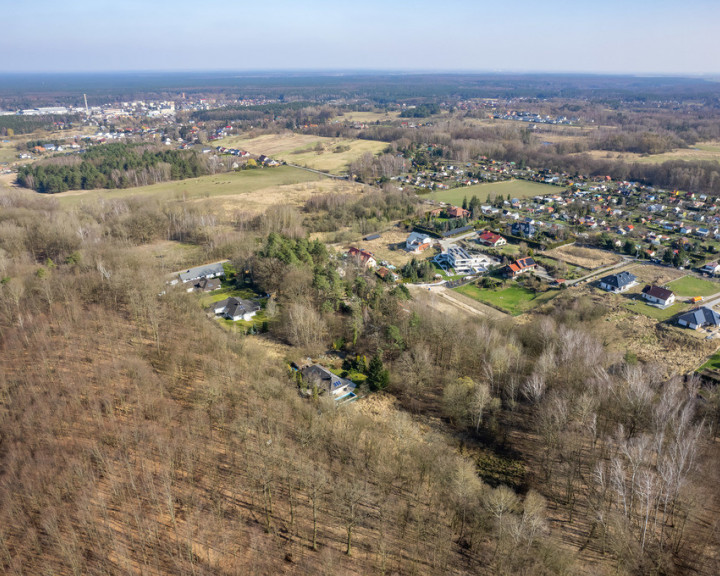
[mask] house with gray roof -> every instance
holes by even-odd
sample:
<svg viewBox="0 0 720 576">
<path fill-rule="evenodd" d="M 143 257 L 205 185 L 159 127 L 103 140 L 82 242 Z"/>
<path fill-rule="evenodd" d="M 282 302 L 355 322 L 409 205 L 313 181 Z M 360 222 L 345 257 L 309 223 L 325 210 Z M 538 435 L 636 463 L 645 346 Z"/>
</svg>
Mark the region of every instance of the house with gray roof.
<svg viewBox="0 0 720 576">
<path fill-rule="evenodd" d="M 224 276 L 225 272 L 222 263 L 215 263 L 189 269 L 184 272 L 179 273 L 179 278 L 183 283 L 192 282 L 206 278 L 212 278 Z"/>
<path fill-rule="evenodd" d="M 355 389 L 355 384 L 349 380 L 338 376 L 320 364 L 311 364 L 301 369 L 302 376 L 309 385 L 313 385 L 336 397 L 342 396 L 350 392 Z"/>
<path fill-rule="evenodd" d="M 624 271 L 619 273 L 606 276 L 600 279 L 599 283 L 599 287 L 603 290 L 614 293 L 620 293 L 625 291 L 636 284 L 637 277 L 627 271 Z"/>
<path fill-rule="evenodd" d="M 250 320 L 262 307 L 255 301 L 231 297 L 215 303 L 212 308 L 214 313 L 234 321 L 241 320 Z"/>
<path fill-rule="evenodd" d="M 701 307 L 692 310 L 682 315 L 678 319 L 678 324 L 681 326 L 696 330 L 702 327 L 715 327 L 720 326 L 720 315 L 710 308 L 706 307 Z"/>
</svg>

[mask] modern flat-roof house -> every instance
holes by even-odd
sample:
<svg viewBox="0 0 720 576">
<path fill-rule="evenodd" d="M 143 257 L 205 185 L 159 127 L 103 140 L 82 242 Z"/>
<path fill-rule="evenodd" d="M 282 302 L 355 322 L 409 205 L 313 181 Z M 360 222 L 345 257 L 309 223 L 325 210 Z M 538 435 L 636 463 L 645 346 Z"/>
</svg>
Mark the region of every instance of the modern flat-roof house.
<svg viewBox="0 0 720 576">
<path fill-rule="evenodd" d="M 242 320 L 249 320 L 262 308 L 259 304 L 253 301 L 231 297 L 215 303 L 212 308 L 216 315 L 220 315 L 233 321 Z"/>
<path fill-rule="evenodd" d="M 606 276 L 600 279 L 599 283 L 599 287 L 603 290 L 614 293 L 620 293 L 625 291 L 636 284 L 637 279 L 631 272 L 624 271 L 619 273 Z"/>
<path fill-rule="evenodd" d="M 348 257 L 356 261 L 360 265 L 366 268 L 374 268 L 377 264 L 377 263 L 371 252 L 361 249 L 355 247 L 351 247 L 348 252 Z"/>
<path fill-rule="evenodd" d="M 478 236 L 478 242 L 487 246 L 493 247 L 497 247 L 507 244 L 506 240 L 501 235 L 494 233 L 490 231 L 486 231 Z"/>
<path fill-rule="evenodd" d="M 179 274 L 180 280 L 184 283 L 196 281 L 205 278 L 212 278 L 224 276 L 225 272 L 222 263 L 216 263 L 189 269 L 186 271 Z"/>
<path fill-rule="evenodd" d="M 412 232 L 408 237 L 406 241 L 406 251 L 419 254 L 432 246 L 432 238 L 426 234 L 416 232 Z"/>
<path fill-rule="evenodd" d="M 486 256 L 481 254 L 473 254 L 468 252 L 461 247 L 457 246 L 451 246 L 446 250 L 434 259 L 439 263 L 444 263 L 453 268 L 456 274 L 469 274 L 485 272 L 493 261 Z"/>
<path fill-rule="evenodd" d="M 513 278 L 525 272 L 535 269 L 537 265 L 533 258 L 529 257 L 522 258 L 515 261 L 506 266 L 503 273 L 506 277 Z"/>
<path fill-rule="evenodd" d="M 676 300 L 674 293 L 667 289 L 658 286 L 650 285 L 646 285 L 642 291 L 643 298 L 651 304 L 664 308 L 671 306 Z"/>
<path fill-rule="evenodd" d="M 302 376 L 308 384 L 315 385 L 320 389 L 336 397 L 341 396 L 350 392 L 355 389 L 355 385 L 352 381 L 340 377 L 321 365 L 317 364 L 312 364 L 301 369 Z"/>
<path fill-rule="evenodd" d="M 710 308 L 706 307 L 701 307 L 690 311 L 682 315 L 678 319 L 678 324 L 681 326 L 687 327 L 694 330 L 707 326 L 712 327 L 720 326 L 720 315 Z"/>
</svg>

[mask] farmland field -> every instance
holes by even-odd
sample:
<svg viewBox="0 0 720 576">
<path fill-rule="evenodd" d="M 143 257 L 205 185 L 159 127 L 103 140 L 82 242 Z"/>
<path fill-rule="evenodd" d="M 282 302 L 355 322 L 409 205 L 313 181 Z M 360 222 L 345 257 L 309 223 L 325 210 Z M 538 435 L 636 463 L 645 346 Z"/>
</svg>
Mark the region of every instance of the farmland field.
<svg viewBox="0 0 720 576">
<path fill-rule="evenodd" d="M 376 141 L 345 138 L 332 138 L 310 135 L 291 133 L 270 134 L 252 138 L 248 138 L 243 136 L 231 137 L 215 141 L 217 145 L 240 148 L 256 155 L 264 154 L 275 159 L 280 160 L 310 168 L 337 174 L 345 172 L 349 164 L 367 153 L 379 154 L 387 147 L 386 143 Z"/>
<path fill-rule="evenodd" d="M 691 297 L 700 296 L 705 297 L 720 292 L 720 284 L 689 275 L 666 284 L 666 288 L 672 290 L 677 295 L 683 297 Z"/>
<path fill-rule="evenodd" d="M 515 316 L 522 314 L 549 301 L 559 293 L 556 291 L 550 291 L 538 293 L 516 284 L 512 284 L 508 287 L 497 290 L 484 289 L 473 284 L 469 284 L 454 289 L 458 292 L 475 300 L 495 306 Z"/>
<path fill-rule="evenodd" d="M 431 192 L 430 197 L 436 201 L 445 202 L 460 206 L 466 197 L 469 201 L 473 195 L 477 196 L 481 202 L 485 202 L 488 196 L 493 194 L 497 195 L 501 194 L 506 197 L 517 198 L 526 198 L 538 195 L 545 195 L 558 193 L 563 189 L 555 186 L 522 180 L 511 180 L 495 183 L 486 183 L 447 190 Z"/>
</svg>

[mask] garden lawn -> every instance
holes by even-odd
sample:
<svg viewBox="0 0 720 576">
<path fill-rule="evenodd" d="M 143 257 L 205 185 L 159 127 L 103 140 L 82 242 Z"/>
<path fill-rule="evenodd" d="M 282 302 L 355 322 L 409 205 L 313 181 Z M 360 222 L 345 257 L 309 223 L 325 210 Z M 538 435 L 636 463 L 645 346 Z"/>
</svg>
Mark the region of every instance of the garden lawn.
<svg viewBox="0 0 720 576">
<path fill-rule="evenodd" d="M 510 194 L 510 198 L 526 198 L 541 195 L 558 194 L 564 189 L 560 187 L 523 180 L 509 180 L 500 182 L 486 183 L 440 191 L 433 191 L 430 197 L 436 201 L 446 202 L 454 205 L 461 206 L 464 199 L 470 200 L 475 195 L 484 204 L 489 196 L 503 194 L 506 199 Z"/>
<path fill-rule="evenodd" d="M 706 369 L 711 370 L 720 370 L 720 351 L 718 351 L 709 358 L 697 371 L 701 371 Z"/>
<path fill-rule="evenodd" d="M 699 296 L 706 297 L 720 292 L 720 284 L 692 276 L 688 275 L 667 284 L 666 288 L 673 291 L 677 295 L 683 297 L 692 297 Z"/>
<path fill-rule="evenodd" d="M 678 314 L 685 311 L 688 307 L 685 303 L 677 302 L 664 310 L 650 305 L 638 299 L 636 300 L 632 299 L 625 303 L 626 307 L 633 312 L 647 316 L 661 322 L 666 321 Z"/>
<path fill-rule="evenodd" d="M 469 284 L 454 289 L 462 294 L 483 303 L 488 304 L 507 312 L 515 316 L 522 314 L 549 301 L 559 293 L 557 291 L 535 292 L 517 284 L 512 284 L 508 287 L 497 289 L 484 289 L 474 284 Z"/>
</svg>

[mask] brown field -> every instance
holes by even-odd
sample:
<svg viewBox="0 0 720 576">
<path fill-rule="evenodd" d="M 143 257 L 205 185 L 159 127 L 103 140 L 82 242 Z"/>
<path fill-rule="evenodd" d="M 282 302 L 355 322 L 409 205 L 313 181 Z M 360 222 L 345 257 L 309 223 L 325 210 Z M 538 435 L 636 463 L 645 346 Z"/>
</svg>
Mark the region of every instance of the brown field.
<svg viewBox="0 0 720 576">
<path fill-rule="evenodd" d="M 638 286 L 631 290 L 640 292 L 645 284 L 652 284 L 662 286 L 669 282 L 685 276 L 685 272 L 673 268 L 649 264 L 639 264 L 626 269 L 638 278 Z"/>
<path fill-rule="evenodd" d="M 379 154 L 387 147 L 386 143 L 367 140 L 361 140 L 346 138 L 332 138 L 288 132 L 281 134 L 268 134 L 252 138 L 245 136 L 235 136 L 216 141 L 217 144 L 229 147 L 239 147 L 255 155 L 264 154 L 276 159 L 310 168 L 333 173 L 340 173 L 346 171 L 349 163 L 356 160 L 367 153 Z"/>
<path fill-rule="evenodd" d="M 564 246 L 545 252 L 544 255 L 578 266 L 591 270 L 605 266 L 609 266 L 620 262 L 621 257 L 615 254 L 591 248 L 586 248 L 573 245 Z"/>
<path fill-rule="evenodd" d="M 636 162 L 641 163 L 660 163 L 672 160 L 699 161 L 720 161 L 720 141 L 699 142 L 694 147 L 676 149 L 665 153 L 652 155 L 623 152 L 608 151 L 600 150 L 592 150 L 586 153 L 595 158 L 602 159 L 611 159 L 615 160 L 620 159 L 630 163 Z"/>
</svg>

